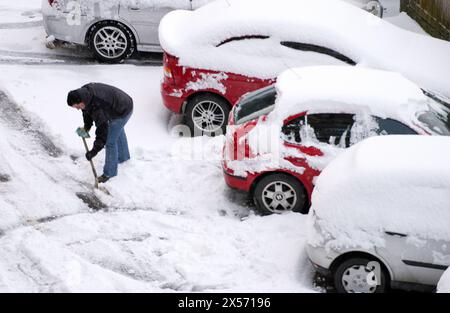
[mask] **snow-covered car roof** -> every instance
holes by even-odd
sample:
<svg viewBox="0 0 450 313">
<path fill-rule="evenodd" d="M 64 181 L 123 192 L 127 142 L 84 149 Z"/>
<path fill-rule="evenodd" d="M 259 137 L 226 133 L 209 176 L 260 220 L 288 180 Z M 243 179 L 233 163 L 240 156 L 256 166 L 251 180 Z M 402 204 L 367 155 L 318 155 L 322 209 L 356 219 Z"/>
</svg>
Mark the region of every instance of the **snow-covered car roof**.
<svg viewBox="0 0 450 313">
<path fill-rule="evenodd" d="M 194 11 L 176 10 L 166 15 L 160 25 L 160 39 L 163 49 L 170 54 L 178 57 L 182 66 L 229 72 L 262 78 L 274 78 L 287 68 L 309 65 L 324 65 L 342 63 L 331 57 L 318 60 L 317 53 L 303 52 L 279 45 L 281 41 L 296 42 L 320 46 L 334 50 L 362 65 L 393 71 L 400 72 L 424 88 L 450 96 L 450 84 L 448 84 L 448 75 L 450 68 L 450 43 L 445 41 L 406 31 L 343 1 L 327 0 L 280 0 L 275 2 L 268 0 L 218 0 Z M 252 35 L 253 45 L 248 45 L 249 40 L 234 40 L 227 42 L 231 39 L 244 38 Z"/>
<path fill-rule="evenodd" d="M 293 115 L 306 111 L 313 113 L 326 113 L 359 112 L 384 118 L 393 118 L 408 125 L 417 120 L 417 113 L 428 110 L 428 104 L 430 100 L 417 85 L 405 78 L 401 74 L 361 67 L 331 66 L 316 66 L 291 69 L 284 72 L 278 77 L 276 85 L 277 97 L 273 111 L 268 115 L 266 122 L 272 124 L 277 124 L 281 127 L 285 119 Z"/>
<path fill-rule="evenodd" d="M 440 240 L 450 240 L 450 165 L 450 138 L 441 136 L 381 136 L 367 139 L 341 153 L 337 158 L 328 165 L 318 178 L 312 197 L 310 220 L 314 218 L 322 230 L 322 235 L 332 239 L 328 244 L 338 247 L 362 247 L 367 249 L 384 244 L 383 237 L 385 231 L 409 235 L 409 241 L 416 238 Z M 312 243 L 321 239 L 310 236 Z"/>
</svg>

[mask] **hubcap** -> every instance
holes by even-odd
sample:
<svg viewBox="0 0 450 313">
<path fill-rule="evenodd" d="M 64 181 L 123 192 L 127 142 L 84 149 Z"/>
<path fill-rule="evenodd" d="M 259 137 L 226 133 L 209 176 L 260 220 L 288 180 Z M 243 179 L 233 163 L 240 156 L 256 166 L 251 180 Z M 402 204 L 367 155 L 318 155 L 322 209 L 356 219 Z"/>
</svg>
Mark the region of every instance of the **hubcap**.
<svg viewBox="0 0 450 313">
<path fill-rule="evenodd" d="M 292 210 L 295 206 L 297 202 L 297 195 L 294 189 L 289 184 L 280 181 L 276 181 L 266 186 L 263 191 L 262 195 L 262 199 L 263 203 L 267 210 L 271 211 L 273 213 L 281 213 Z"/>
<path fill-rule="evenodd" d="M 344 288 L 347 293 L 375 293 L 377 288 L 377 284 L 376 277 L 372 276 L 372 271 L 363 265 L 354 265 L 344 271 L 342 278 L 342 284 Z M 372 279 L 371 283 L 368 281 Z"/>
<path fill-rule="evenodd" d="M 195 105 L 195 106 L 192 112 L 192 119 L 194 123 L 197 128 L 203 131 L 209 132 L 213 132 L 217 131 L 222 128 L 225 120 L 225 113 L 223 109 L 216 103 L 211 101 L 204 101 Z"/>
<path fill-rule="evenodd" d="M 101 28 L 95 35 L 94 40 L 94 46 L 97 52 L 104 57 L 110 59 L 117 58 L 121 56 L 125 53 L 128 44 L 126 35 L 123 31 L 116 27 L 110 26 Z"/>
</svg>

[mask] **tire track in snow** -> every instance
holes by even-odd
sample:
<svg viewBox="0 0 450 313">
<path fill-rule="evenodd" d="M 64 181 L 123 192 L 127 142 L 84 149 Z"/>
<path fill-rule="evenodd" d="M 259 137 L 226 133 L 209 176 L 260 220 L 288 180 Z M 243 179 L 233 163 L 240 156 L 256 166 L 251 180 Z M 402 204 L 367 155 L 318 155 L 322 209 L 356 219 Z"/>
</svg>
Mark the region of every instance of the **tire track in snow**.
<svg viewBox="0 0 450 313">
<path fill-rule="evenodd" d="M 0 30 L 9 29 L 18 29 L 31 28 L 36 27 L 43 26 L 43 20 L 39 20 L 39 21 L 26 22 L 10 23 L 0 23 Z"/>
<path fill-rule="evenodd" d="M 49 53 L 27 52 L 0 50 L 0 63 L 7 64 L 41 65 L 90 65 L 101 64 L 92 57 L 83 53 L 85 55 L 67 54 L 55 54 Z M 121 64 L 127 64 L 139 66 L 162 66 L 162 57 L 154 56 L 146 57 L 145 55 L 141 55 L 137 58 L 124 60 Z"/>
<path fill-rule="evenodd" d="M 41 125 L 37 123 L 27 116 L 21 107 L 11 100 L 4 92 L 0 90 L 0 117 L 4 124 L 13 129 L 23 133 L 27 136 L 32 138 L 36 142 L 48 153 L 48 155 L 55 158 L 61 156 L 63 152 L 44 131 Z"/>
</svg>

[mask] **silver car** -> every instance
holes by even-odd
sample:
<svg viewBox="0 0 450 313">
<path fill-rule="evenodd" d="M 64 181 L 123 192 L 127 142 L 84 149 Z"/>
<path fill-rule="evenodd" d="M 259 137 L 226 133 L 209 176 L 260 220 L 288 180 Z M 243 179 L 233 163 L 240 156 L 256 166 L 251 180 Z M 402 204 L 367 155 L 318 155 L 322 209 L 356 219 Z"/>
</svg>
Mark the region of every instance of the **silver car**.
<svg viewBox="0 0 450 313">
<path fill-rule="evenodd" d="M 374 293 L 385 292 L 388 288 L 424 291 L 433 291 L 444 272 L 450 265 L 450 168 L 447 163 L 450 156 L 450 138 L 443 136 L 382 136 L 368 139 L 347 150 L 331 163 L 322 173 L 317 182 L 312 200 L 313 204 L 308 217 L 308 238 L 307 253 L 317 272 L 331 278 L 337 291 L 344 293 Z M 450 131 L 450 122 L 443 121 Z"/>
<path fill-rule="evenodd" d="M 98 60 L 102 62 L 115 63 L 130 57 L 135 51 L 154 52 L 162 52 L 158 36 L 158 27 L 163 16 L 170 11 L 177 9 L 193 10 L 214 0 L 180 0 L 166 1 L 142 0 L 44 0 L 42 6 L 45 29 L 50 39 L 84 45 L 88 45 Z M 364 0 L 345 0 L 380 16 L 383 10 L 378 1 Z M 381 0 L 385 1 L 399 1 L 397 0 Z"/>
<path fill-rule="evenodd" d="M 203 2 L 199 0 L 153 1 L 143 0 L 50 0 L 43 1 L 42 8 L 45 29 L 48 35 L 52 39 L 83 45 L 88 45 L 98 60 L 103 62 L 114 63 L 118 62 L 129 57 L 136 51 L 161 52 L 158 36 L 159 22 L 165 14 L 174 9 L 194 9 L 196 4 Z"/>
</svg>

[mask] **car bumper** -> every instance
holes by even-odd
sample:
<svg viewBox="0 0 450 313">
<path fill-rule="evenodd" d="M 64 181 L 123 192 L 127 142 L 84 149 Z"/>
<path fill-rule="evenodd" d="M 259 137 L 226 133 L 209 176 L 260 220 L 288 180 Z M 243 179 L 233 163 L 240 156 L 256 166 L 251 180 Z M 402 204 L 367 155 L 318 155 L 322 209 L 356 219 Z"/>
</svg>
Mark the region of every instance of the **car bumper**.
<svg viewBox="0 0 450 313">
<path fill-rule="evenodd" d="M 331 276 L 331 268 L 332 262 L 340 255 L 337 253 L 332 251 L 328 251 L 322 247 L 313 246 L 308 244 L 306 249 L 308 256 L 310 260 L 317 272 L 325 276 Z"/>
<path fill-rule="evenodd" d="M 163 103 L 165 106 L 167 108 L 171 111 L 178 114 L 182 113 L 183 110 L 184 96 L 181 90 L 176 88 L 172 85 L 162 82 L 161 87 L 161 92 Z"/>
<path fill-rule="evenodd" d="M 242 191 L 249 192 L 251 187 L 251 181 L 247 178 L 245 177 L 235 176 L 233 170 L 229 169 L 227 166 L 226 161 L 222 162 L 224 177 L 226 183 L 230 188 Z"/>
<path fill-rule="evenodd" d="M 50 15 L 44 15 L 43 21 L 45 30 L 48 36 L 52 36 L 59 40 L 79 44 L 85 44 L 85 22 L 83 18 L 82 18 L 80 23 L 76 23 L 76 25 L 72 25 L 68 22 L 66 14 L 60 13 L 62 14 Z"/>
</svg>

